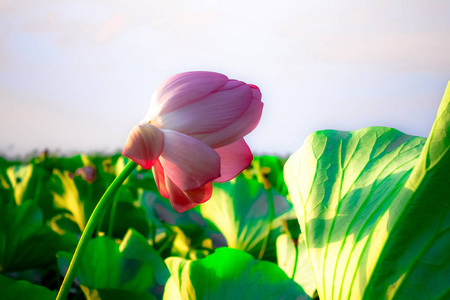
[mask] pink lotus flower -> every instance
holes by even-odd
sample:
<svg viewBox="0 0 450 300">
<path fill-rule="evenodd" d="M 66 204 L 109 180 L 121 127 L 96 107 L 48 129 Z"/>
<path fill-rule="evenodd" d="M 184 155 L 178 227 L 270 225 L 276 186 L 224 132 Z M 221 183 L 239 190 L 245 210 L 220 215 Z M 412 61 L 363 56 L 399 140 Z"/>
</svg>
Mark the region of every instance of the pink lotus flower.
<svg viewBox="0 0 450 300">
<path fill-rule="evenodd" d="M 225 182 L 235 177 L 252 162 L 253 156 L 243 137 L 253 130 L 259 122 L 263 105 L 260 91 L 256 86 L 229 79 L 224 75 L 212 72 L 188 72 L 173 76 L 161 84 L 153 96 L 149 110 L 144 120 L 131 131 L 122 154 L 147 169 L 152 168 L 159 191 L 163 197 L 170 199 L 172 205 L 175 210 L 182 212 L 210 199 L 212 192 L 212 181 Z"/>
</svg>

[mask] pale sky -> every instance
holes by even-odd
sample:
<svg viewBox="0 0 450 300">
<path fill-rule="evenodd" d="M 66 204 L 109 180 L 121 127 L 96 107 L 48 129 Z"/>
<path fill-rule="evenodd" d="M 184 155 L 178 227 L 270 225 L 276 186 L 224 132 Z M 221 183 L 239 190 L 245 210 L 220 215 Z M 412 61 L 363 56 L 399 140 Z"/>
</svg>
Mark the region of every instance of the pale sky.
<svg viewBox="0 0 450 300">
<path fill-rule="evenodd" d="M 408 134 L 427 136 L 450 76 L 450 0 L 362 1 L 303 1 L 299 0 L 259 1 L 231 0 L 226 1 L 172 0 L 131 1 L 97 0 L 88 1 L 0 0 L 0 154 L 14 156 L 47 149 L 64 153 L 100 151 L 110 153 L 122 149 L 131 128 L 145 116 L 153 90 L 166 78 L 177 73 L 196 70 L 215 71 L 260 87 L 265 105 L 260 125 L 246 139 L 255 154 L 287 155 L 297 151 L 309 133 L 322 129 L 354 130 L 368 126 L 383 126 L 394 127 Z"/>
</svg>

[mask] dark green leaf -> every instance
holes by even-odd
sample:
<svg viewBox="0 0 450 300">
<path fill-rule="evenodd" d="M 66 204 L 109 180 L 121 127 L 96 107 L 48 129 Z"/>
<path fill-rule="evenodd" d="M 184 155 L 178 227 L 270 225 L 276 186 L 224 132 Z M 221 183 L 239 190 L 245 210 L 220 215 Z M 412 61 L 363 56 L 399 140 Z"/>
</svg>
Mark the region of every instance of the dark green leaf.
<svg viewBox="0 0 450 300">
<path fill-rule="evenodd" d="M 89 296 L 95 290 L 117 290 L 126 291 L 134 293 L 157 293 L 165 283 L 169 275 L 167 268 L 159 255 L 138 232 L 130 229 L 123 241 L 119 244 L 114 240 L 105 236 L 101 236 L 91 240 L 81 261 L 75 279 L 83 286 L 87 288 Z M 58 255 L 58 263 L 61 273 L 65 274 L 73 254 L 61 251 Z"/>
<path fill-rule="evenodd" d="M 43 224 L 42 214 L 37 204 L 32 201 L 27 201 L 18 206 L 13 203 L 0 203 L 0 272 L 10 272 L 24 270 L 47 265 L 56 261 L 56 252 L 62 250 L 73 250 L 78 240 L 73 236 L 59 235 Z"/>
<path fill-rule="evenodd" d="M 2 275 L 0 275 L 0 293 L 1 299 L 10 300 L 21 300 L 25 299 L 46 300 L 52 300 L 56 298 L 56 292 L 53 292 L 41 286 L 33 284 L 23 280 L 15 280 Z"/>
</svg>

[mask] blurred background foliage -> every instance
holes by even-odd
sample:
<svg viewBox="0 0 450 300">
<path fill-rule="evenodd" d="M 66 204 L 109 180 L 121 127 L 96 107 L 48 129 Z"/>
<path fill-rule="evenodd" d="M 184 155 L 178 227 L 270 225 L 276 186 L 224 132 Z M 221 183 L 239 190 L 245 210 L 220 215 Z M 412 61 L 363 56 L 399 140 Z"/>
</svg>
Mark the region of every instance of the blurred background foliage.
<svg viewBox="0 0 450 300">
<path fill-rule="evenodd" d="M 249 167 L 233 181 L 214 185 L 212 198 L 207 202 L 184 213 L 174 212 L 168 200 L 160 197 L 151 172 L 138 167 L 120 188 L 91 240 L 69 295 L 70 299 L 178 299 L 200 299 L 212 294 L 225 296 L 226 285 L 242 289 L 250 283 L 265 293 L 264 299 L 282 296 L 283 287 L 288 287 L 290 295 L 297 295 L 298 300 L 316 296 L 314 284 L 305 272 L 310 267 L 301 265 L 301 234 L 283 177 L 283 167 L 286 160 L 275 156 L 256 156 Z M 21 298 L 52 299 L 59 288 L 83 229 L 96 204 L 107 188 L 129 160 L 119 155 L 110 156 L 81 154 L 70 157 L 52 156 L 46 152 L 25 162 L 0 159 L 0 287 L 5 294 Z M 211 265 L 218 266 L 211 283 L 199 281 L 197 276 L 208 276 Z M 215 255 L 218 248 L 236 250 L 223 250 Z"/>
</svg>

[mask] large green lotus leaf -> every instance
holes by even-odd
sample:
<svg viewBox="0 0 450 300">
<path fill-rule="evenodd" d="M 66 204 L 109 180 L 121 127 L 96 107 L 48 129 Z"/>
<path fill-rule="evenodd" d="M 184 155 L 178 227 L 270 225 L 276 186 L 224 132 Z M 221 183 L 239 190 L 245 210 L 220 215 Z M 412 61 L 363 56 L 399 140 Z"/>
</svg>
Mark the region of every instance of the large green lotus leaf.
<svg viewBox="0 0 450 300">
<path fill-rule="evenodd" d="M 302 233 L 295 241 L 290 238 L 288 234 L 281 234 L 277 239 L 277 259 L 279 267 L 286 272 L 287 275 L 300 285 L 311 298 L 317 297 L 317 291 L 309 257 Z"/>
<path fill-rule="evenodd" d="M 263 184 L 253 179 L 246 179 L 242 174 L 231 181 L 219 184 L 214 184 L 213 193 L 211 199 L 199 206 L 203 217 L 216 226 L 225 237 L 228 245 L 228 247 L 242 250 L 251 254 L 256 258 L 266 258 L 275 261 L 275 244 L 277 236 L 282 232 L 282 220 L 288 218 L 288 214 L 293 211 L 290 203 L 282 196 L 277 193 L 272 189 L 266 190 Z"/>
<path fill-rule="evenodd" d="M 165 259 L 172 276 L 167 283 L 163 299 L 167 300 L 222 299 L 230 299 L 237 300 L 242 299 L 249 300 L 256 299 L 261 300 L 268 299 L 309 299 L 300 286 L 291 279 L 276 265 L 270 262 L 257 260 L 247 253 L 236 249 L 226 248 L 219 248 L 215 253 L 203 259 L 191 261 L 176 257 Z"/>
<path fill-rule="evenodd" d="M 60 235 L 51 230 L 48 226 L 44 225 L 41 211 L 35 202 L 31 201 L 26 201 L 20 205 L 13 203 L 0 203 L 0 272 L 12 272 L 44 266 L 55 262 L 56 258 L 56 252 L 62 250 L 70 251 L 74 249 L 78 241 L 75 236 L 67 235 Z"/>
<path fill-rule="evenodd" d="M 10 300 L 21 300 L 25 299 L 46 300 L 52 300 L 56 298 L 56 293 L 51 291 L 44 287 L 38 285 L 32 284 L 26 281 L 22 280 L 15 280 L 2 275 L 0 275 L 0 295 L 1 299 Z"/>
<path fill-rule="evenodd" d="M 120 244 L 114 240 L 106 236 L 101 236 L 91 240 L 82 259 L 76 274 L 76 279 L 84 288 L 86 295 L 94 296 L 95 292 L 102 291 L 103 295 L 109 294 L 107 290 L 119 290 L 138 294 L 145 293 L 149 294 L 158 292 L 166 282 L 170 275 L 168 270 L 162 259 L 159 255 L 137 231 L 130 229 Z M 58 252 L 58 264 L 62 275 L 66 272 L 72 257 L 72 253 L 62 252 Z"/>
<path fill-rule="evenodd" d="M 450 86 L 445 93 L 434 124 L 428 139 L 406 135 L 392 128 L 372 127 L 350 132 L 328 130 L 316 132 L 308 137 L 301 149 L 290 158 L 285 167 L 285 176 L 308 250 L 320 299 L 449 299 L 450 292 L 450 155 L 448 151 L 450 144 Z"/>
<path fill-rule="evenodd" d="M 131 228 L 126 235 L 119 248 L 124 258 L 129 258 L 138 259 L 142 261 L 150 263 L 154 271 L 154 278 L 157 285 L 163 286 L 167 281 L 170 275 L 169 271 L 165 263 L 157 251 L 156 251 L 151 247 L 146 239 L 136 231 Z"/>
</svg>

